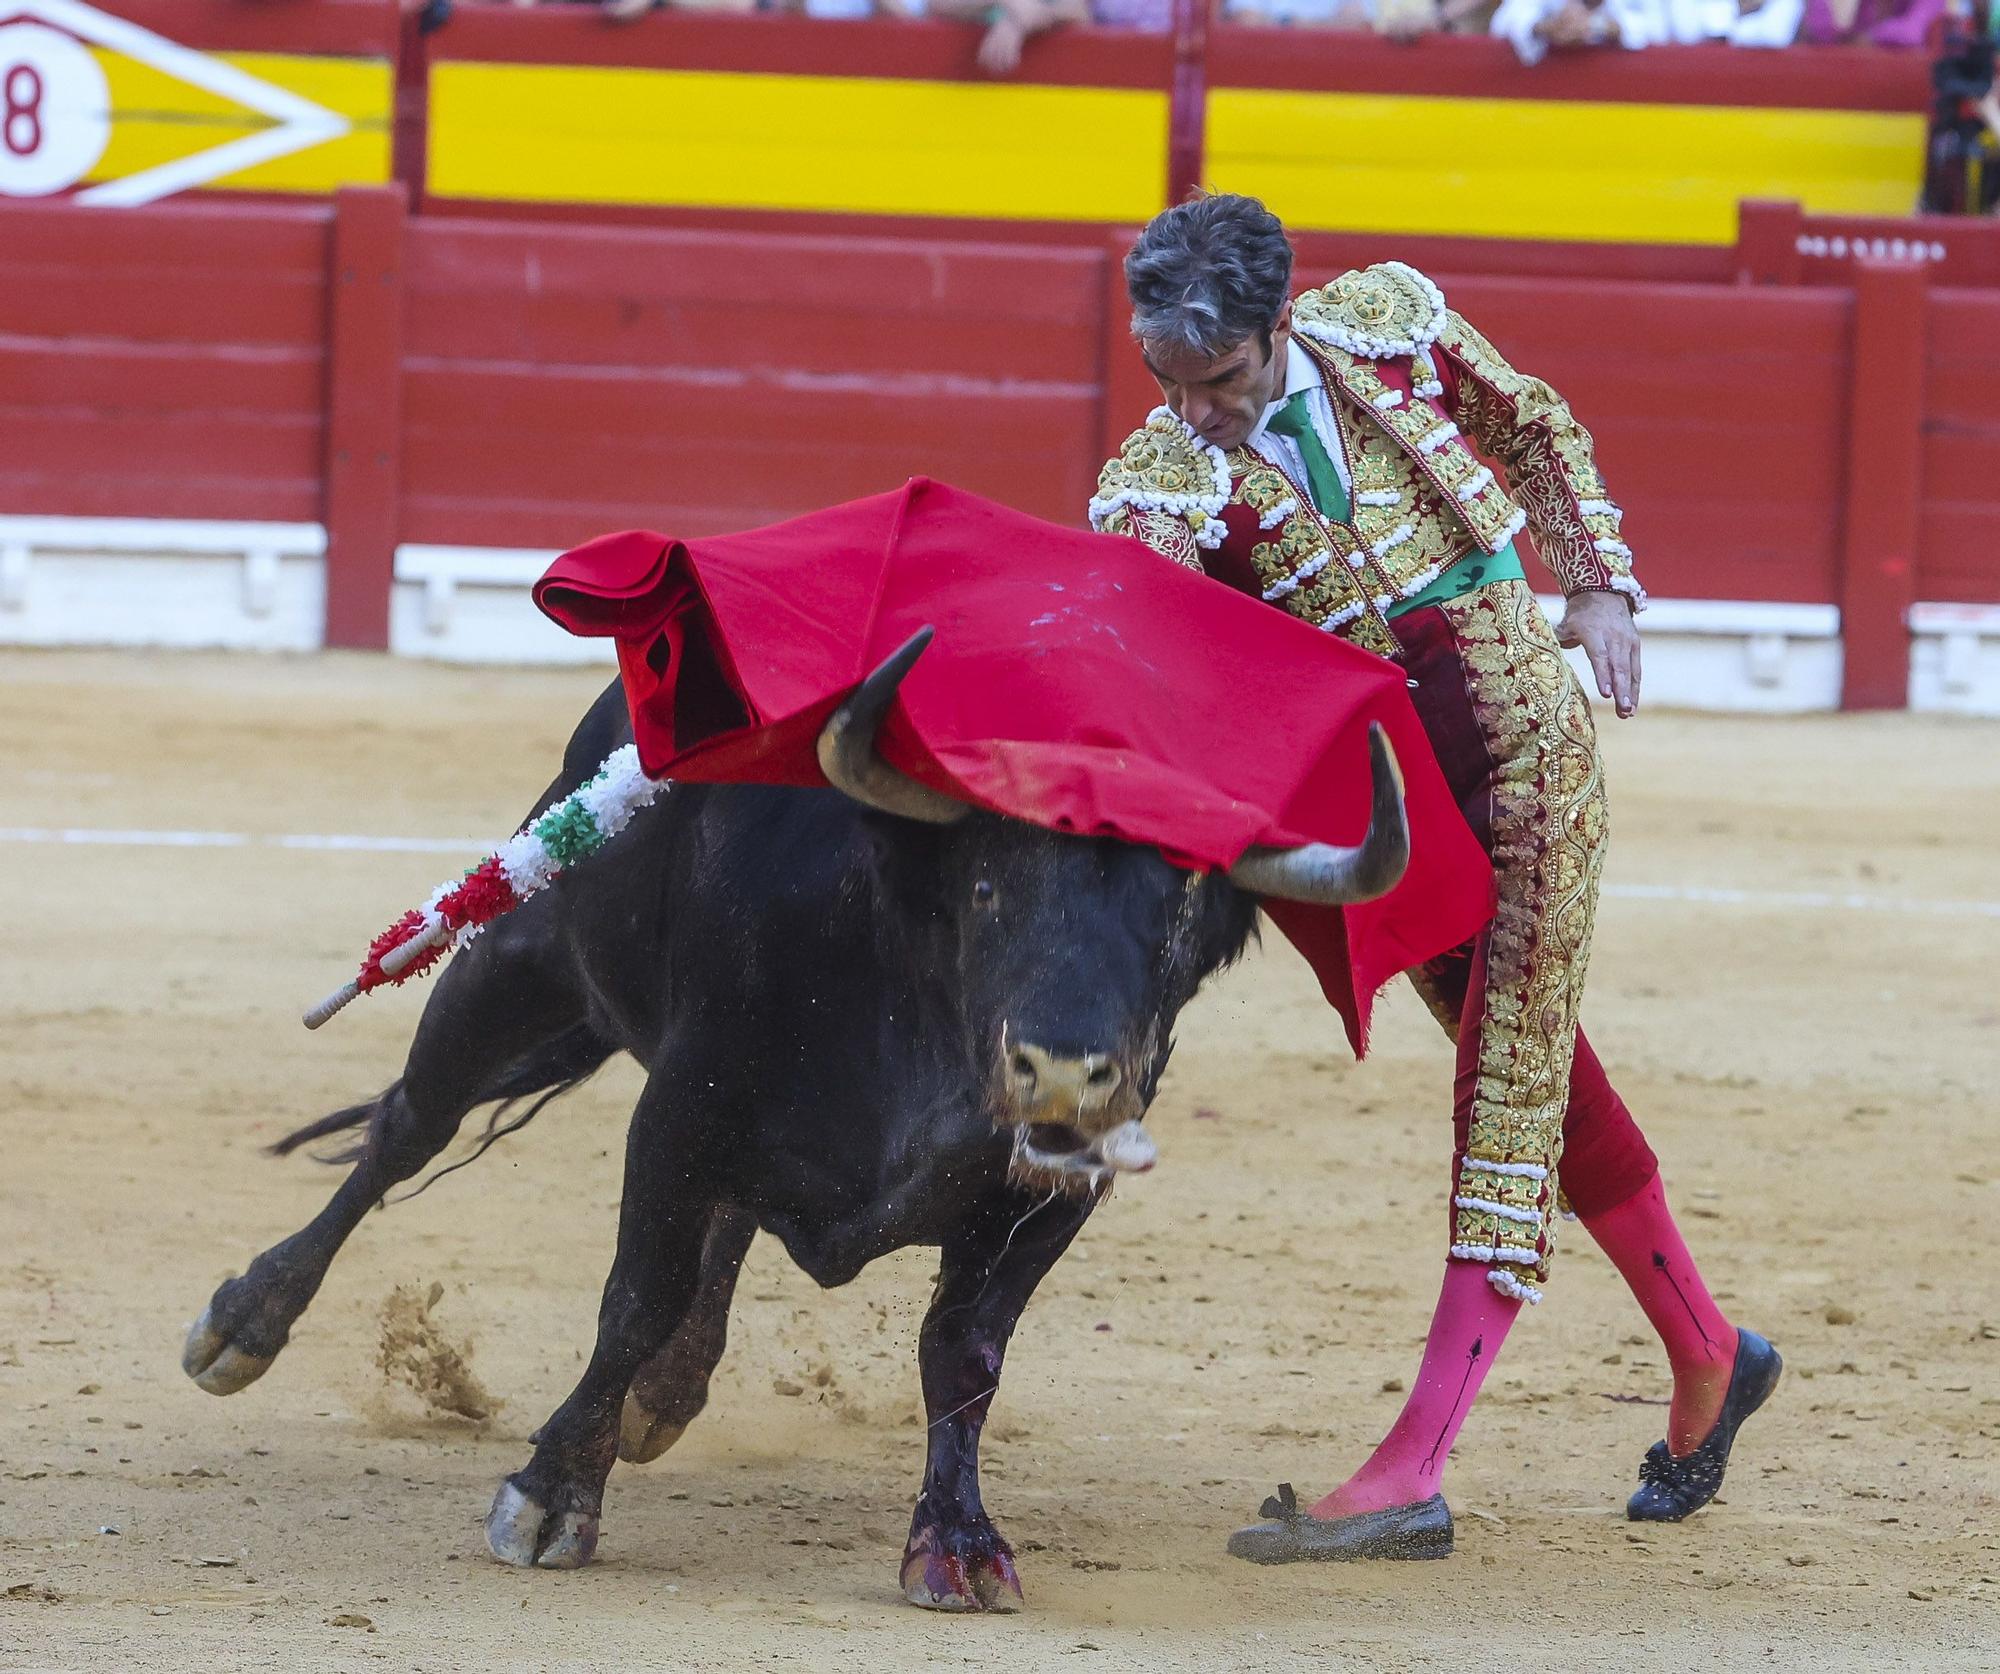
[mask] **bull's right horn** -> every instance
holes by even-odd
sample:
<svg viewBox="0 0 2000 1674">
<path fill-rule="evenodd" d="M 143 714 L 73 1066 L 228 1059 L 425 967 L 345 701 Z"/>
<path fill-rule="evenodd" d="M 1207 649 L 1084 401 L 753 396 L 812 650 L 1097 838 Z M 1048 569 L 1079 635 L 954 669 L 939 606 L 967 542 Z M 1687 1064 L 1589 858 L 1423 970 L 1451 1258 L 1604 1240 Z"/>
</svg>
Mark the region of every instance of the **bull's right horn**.
<svg viewBox="0 0 2000 1674">
<path fill-rule="evenodd" d="M 1370 742 L 1373 802 L 1369 827 L 1360 845 L 1352 847 L 1316 843 L 1290 849 L 1250 849 L 1227 874 L 1239 887 L 1257 895 L 1315 905 L 1337 905 L 1371 900 L 1389 891 L 1403 876 L 1409 857 L 1409 838 L 1401 773 L 1385 731 L 1379 723 L 1370 725 Z"/>
<path fill-rule="evenodd" d="M 922 628 L 881 664 L 831 716 L 817 739 L 816 756 L 829 783 L 863 805 L 898 816 L 938 825 L 954 823 L 970 811 L 968 806 L 905 775 L 880 758 L 875 745 L 877 730 L 900 684 L 935 635 L 933 627 Z"/>
</svg>

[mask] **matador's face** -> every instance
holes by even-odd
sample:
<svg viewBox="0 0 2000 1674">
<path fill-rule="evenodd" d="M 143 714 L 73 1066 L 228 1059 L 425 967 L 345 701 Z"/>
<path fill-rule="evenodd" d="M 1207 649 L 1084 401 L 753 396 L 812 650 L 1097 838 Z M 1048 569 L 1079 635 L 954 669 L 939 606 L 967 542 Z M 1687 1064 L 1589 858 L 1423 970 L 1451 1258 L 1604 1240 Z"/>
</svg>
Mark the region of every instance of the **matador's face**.
<svg viewBox="0 0 2000 1674">
<path fill-rule="evenodd" d="M 1183 346 L 1141 344 L 1146 366 L 1159 384 L 1165 404 L 1210 445 L 1227 451 L 1243 444 L 1257 427 L 1267 406 L 1283 393 L 1291 324 L 1291 305 L 1288 301 L 1269 335 L 1254 334 L 1221 353 L 1210 356 Z"/>
</svg>

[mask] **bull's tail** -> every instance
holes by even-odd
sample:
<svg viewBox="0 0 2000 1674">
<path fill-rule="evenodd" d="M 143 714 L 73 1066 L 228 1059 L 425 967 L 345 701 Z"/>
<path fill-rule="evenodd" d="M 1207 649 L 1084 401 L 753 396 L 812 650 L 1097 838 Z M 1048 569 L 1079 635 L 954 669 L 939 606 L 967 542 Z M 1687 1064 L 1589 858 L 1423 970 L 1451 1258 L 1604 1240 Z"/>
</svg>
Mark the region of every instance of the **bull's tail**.
<svg viewBox="0 0 2000 1674">
<path fill-rule="evenodd" d="M 468 1108 L 487 1103 L 496 1105 L 472 1154 L 434 1173 L 408 1195 L 415 1195 L 441 1177 L 476 1160 L 497 1141 L 525 1127 L 550 1103 L 581 1084 L 608 1060 L 616 1048 L 586 1024 L 577 1024 L 541 1044 L 530 1056 L 504 1068 L 493 1081 L 482 1086 Z M 332 1135 L 370 1127 L 400 1086 L 400 1080 L 374 1100 L 340 1109 L 282 1137 L 268 1148 L 269 1155 L 283 1157 L 307 1144 Z M 351 1164 L 361 1156 L 368 1142 L 366 1137 L 318 1159 L 329 1164 Z M 532 1097 L 533 1103 L 517 1111 L 520 1101 Z"/>
<path fill-rule="evenodd" d="M 277 1157 L 287 1156 L 300 1147 L 335 1133 L 348 1131 L 367 1125 L 381 1102 L 379 1098 L 336 1111 L 284 1136 L 268 1147 L 268 1154 Z"/>
</svg>

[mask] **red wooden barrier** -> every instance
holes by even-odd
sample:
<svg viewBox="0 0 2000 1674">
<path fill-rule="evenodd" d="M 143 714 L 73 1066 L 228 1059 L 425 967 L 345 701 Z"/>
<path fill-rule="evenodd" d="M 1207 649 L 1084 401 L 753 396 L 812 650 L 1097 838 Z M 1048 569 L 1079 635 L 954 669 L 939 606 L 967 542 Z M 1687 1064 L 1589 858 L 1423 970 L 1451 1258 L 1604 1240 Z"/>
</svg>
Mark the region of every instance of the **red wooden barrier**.
<svg viewBox="0 0 2000 1674">
<path fill-rule="evenodd" d="M 324 518 L 328 537 L 326 636 L 329 645 L 366 649 L 388 648 L 388 608 L 400 519 L 399 484 L 402 459 L 403 331 L 406 206 L 402 187 L 345 189 L 337 197 L 330 258 Z"/>
<path fill-rule="evenodd" d="M 1949 216 L 1860 217 L 1806 215 L 1796 202 L 1749 201 L 1740 205 L 1735 271 L 1746 282 L 1783 285 L 1851 283 L 1855 264 L 1867 259 L 1922 263 L 1933 283 L 2000 287 L 2000 220 Z"/>
<path fill-rule="evenodd" d="M 1918 266 L 1864 261 L 1856 274 L 1841 597 L 1844 649 L 1843 708 L 1896 708 L 1906 703 L 1909 668 L 1907 612 L 1914 599 L 1925 362 L 1925 283 Z"/>
<path fill-rule="evenodd" d="M 861 240 L 405 217 L 393 191 L 344 193 L 338 208 L 172 206 L 107 214 L 59 204 L 0 206 L 0 512 L 325 522 L 330 535 L 329 639 L 380 645 L 397 542 L 556 548 L 615 526 L 664 525 L 694 532 L 763 522 L 930 472 L 1058 520 L 1079 519 L 1100 460 L 1157 399 L 1127 335 L 1117 237 L 1093 249 L 955 241 Z M 1561 388 L 1592 427 L 1650 586 L 1662 596 L 1839 602 L 1849 627 L 1849 699 L 1900 703 L 1905 674 L 1904 608 L 1912 598 L 1989 602 L 2000 596 L 2000 293 L 1925 286 L 1920 272 L 1869 270 L 1856 285 L 1671 285 L 1438 274 L 1446 293 L 1520 364 Z"/>
<path fill-rule="evenodd" d="M 1916 593 L 1920 599 L 1989 604 L 2000 598 L 2000 292 L 1933 288 L 1925 316 L 1925 395 L 1921 457 L 1921 532 Z"/>
<path fill-rule="evenodd" d="M 1095 479 L 1102 321 L 1098 255 L 1086 251 L 425 220 L 411 223 L 402 536 L 415 541 L 562 546 L 610 528 L 655 525 L 700 532 L 757 524 L 896 485 L 923 470 L 1049 517 L 1075 518 Z"/>
<path fill-rule="evenodd" d="M 0 509 L 13 512 L 240 520 L 314 521 L 321 509 L 327 213 L 324 208 L 182 206 L 111 212 L 54 203 L 15 203 L 0 209 Z"/>
</svg>

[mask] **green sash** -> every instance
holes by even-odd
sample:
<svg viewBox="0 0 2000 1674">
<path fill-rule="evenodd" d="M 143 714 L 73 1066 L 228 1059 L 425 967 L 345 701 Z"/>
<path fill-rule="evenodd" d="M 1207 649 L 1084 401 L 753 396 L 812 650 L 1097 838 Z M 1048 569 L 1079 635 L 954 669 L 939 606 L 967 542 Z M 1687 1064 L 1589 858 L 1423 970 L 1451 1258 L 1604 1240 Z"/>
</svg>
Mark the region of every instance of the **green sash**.
<svg viewBox="0 0 2000 1674">
<path fill-rule="evenodd" d="M 1525 570 L 1512 540 L 1491 558 L 1477 552 L 1455 563 L 1420 592 L 1391 606 L 1385 613 L 1390 619 L 1411 610 L 1463 596 L 1482 587 L 1505 580 L 1525 580 Z"/>
</svg>

